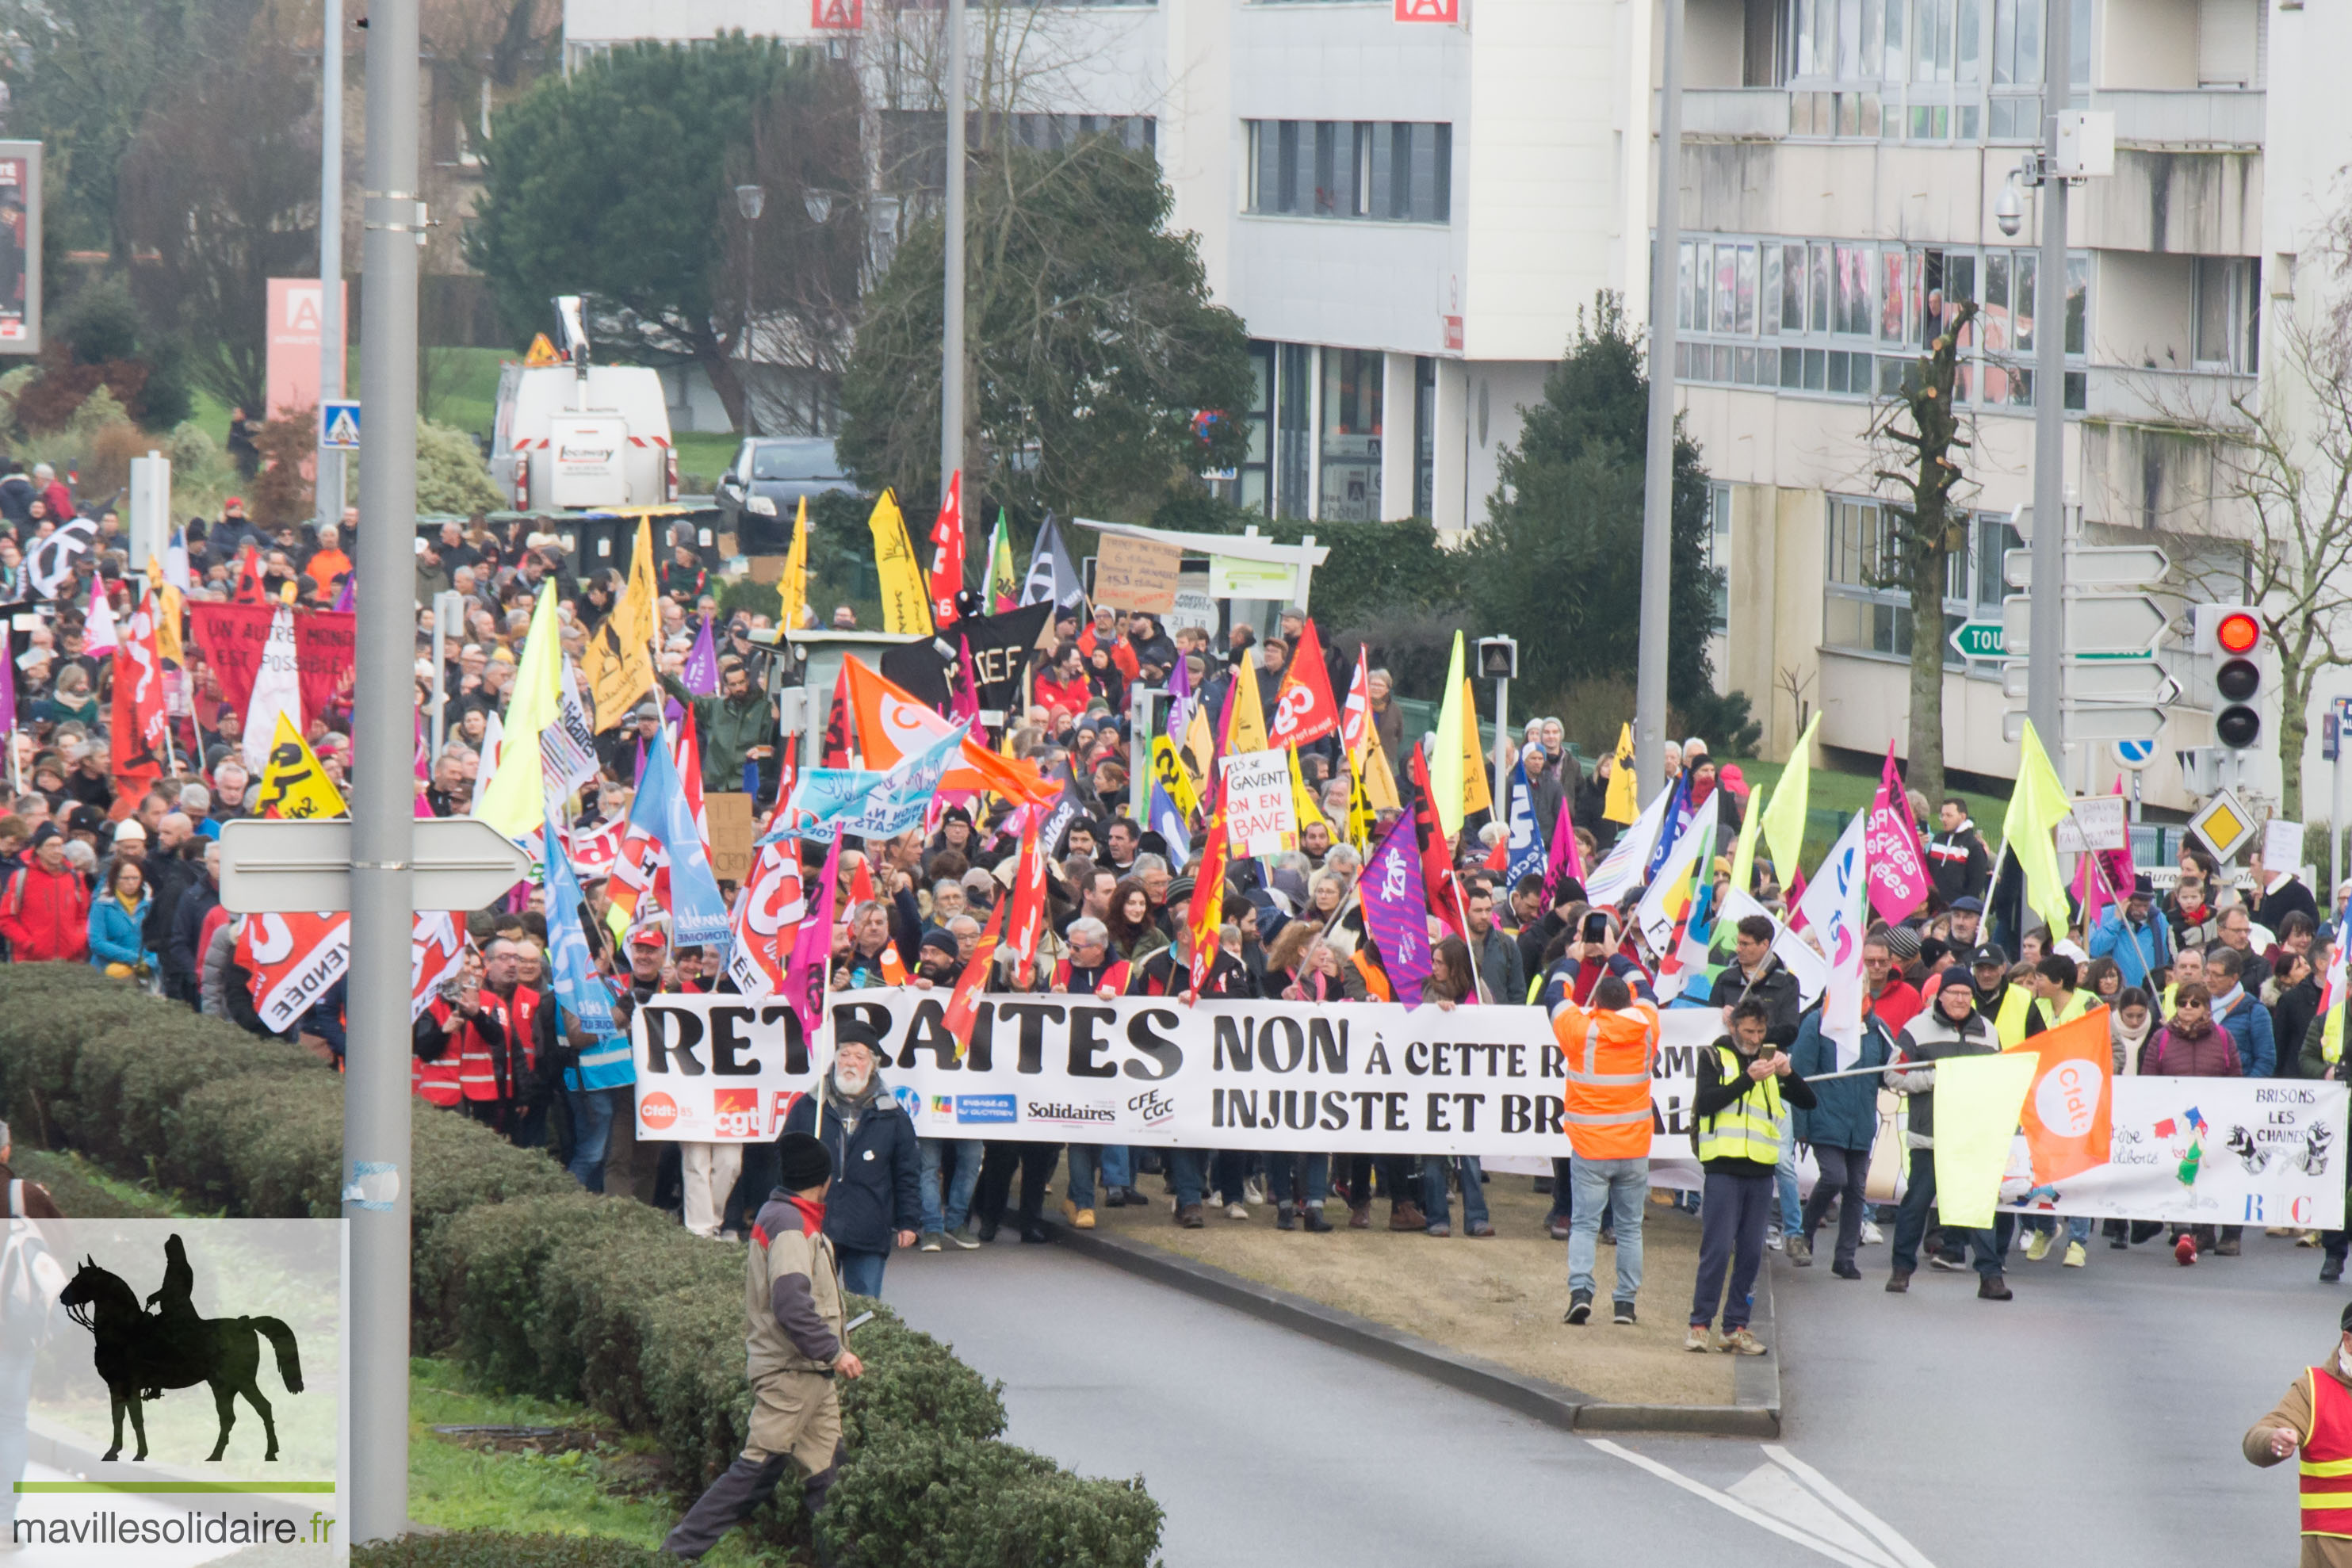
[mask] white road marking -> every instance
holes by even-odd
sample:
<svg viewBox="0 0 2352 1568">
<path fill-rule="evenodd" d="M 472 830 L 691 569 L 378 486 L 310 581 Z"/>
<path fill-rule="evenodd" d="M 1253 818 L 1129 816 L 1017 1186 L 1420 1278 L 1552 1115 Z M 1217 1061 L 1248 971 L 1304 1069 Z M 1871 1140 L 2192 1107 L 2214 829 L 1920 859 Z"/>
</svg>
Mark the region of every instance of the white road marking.
<svg viewBox="0 0 2352 1568">
<path fill-rule="evenodd" d="M 1851 1568 L 1886 1568 L 1884 1555 L 1862 1556 L 1825 1541 L 1724 1492 L 1685 1477 L 1664 1464 L 1605 1439 L 1588 1438 L 1593 1447 L 1624 1460 L 1740 1518 Z"/>
<path fill-rule="evenodd" d="M 1727 1493 L 1816 1537 L 1884 1568 L 1903 1568 L 1856 1526 L 1839 1515 L 1827 1502 L 1806 1489 L 1794 1475 L 1776 1463 L 1765 1462 L 1727 1489 Z"/>
<path fill-rule="evenodd" d="M 1763 1452 L 1800 1479 L 1836 1510 L 1868 1531 L 1903 1568 L 1934 1568 L 1927 1559 L 1890 1525 L 1830 1481 L 1815 1468 L 1779 1445 L 1763 1445 Z"/>
</svg>

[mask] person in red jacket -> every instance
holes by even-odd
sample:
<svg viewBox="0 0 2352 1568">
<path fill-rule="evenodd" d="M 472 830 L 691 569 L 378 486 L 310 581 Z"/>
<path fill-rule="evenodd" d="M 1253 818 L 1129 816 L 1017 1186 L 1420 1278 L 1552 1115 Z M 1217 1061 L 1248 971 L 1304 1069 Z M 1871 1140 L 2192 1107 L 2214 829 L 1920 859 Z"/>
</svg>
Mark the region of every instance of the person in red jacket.
<svg viewBox="0 0 2352 1568">
<path fill-rule="evenodd" d="M 5 937 L 14 962 L 86 962 L 89 956 L 88 928 L 90 891 L 82 876 L 65 858 L 66 837 L 53 822 L 44 822 L 34 836 L 26 864 L 10 874 L 0 896 L 0 937 Z"/>
</svg>

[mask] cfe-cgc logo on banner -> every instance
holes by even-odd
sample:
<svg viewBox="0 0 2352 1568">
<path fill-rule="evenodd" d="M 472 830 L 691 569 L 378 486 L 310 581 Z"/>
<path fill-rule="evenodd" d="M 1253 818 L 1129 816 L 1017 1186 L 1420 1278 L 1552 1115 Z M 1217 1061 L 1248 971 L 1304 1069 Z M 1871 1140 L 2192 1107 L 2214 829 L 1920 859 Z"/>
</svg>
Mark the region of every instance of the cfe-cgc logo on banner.
<svg viewBox="0 0 2352 1568">
<path fill-rule="evenodd" d="M 1009 1094 L 954 1095 L 954 1120 L 961 1124 L 1012 1124 L 1018 1121 L 1016 1096 Z"/>
<path fill-rule="evenodd" d="M 1157 1127 L 1168 1123 L 1175 1116 L 1175 1103 L 1172 1097 L 1155 1089 L 1141 1091 L 1130 1098 L 1127 1104 L 1128 1110 L 1139 1117 L 1146 1127 Z"/>
<path fill-rule="evenodd" d="M 1098 1125 L 1115 1122 L 1118 1117 L 1114 1103 L 1104 1101 L 1033 1100 L 1026 1103 L 1024 1119 L 1032 1122 L 1076 1125 Z"/>
</svg>

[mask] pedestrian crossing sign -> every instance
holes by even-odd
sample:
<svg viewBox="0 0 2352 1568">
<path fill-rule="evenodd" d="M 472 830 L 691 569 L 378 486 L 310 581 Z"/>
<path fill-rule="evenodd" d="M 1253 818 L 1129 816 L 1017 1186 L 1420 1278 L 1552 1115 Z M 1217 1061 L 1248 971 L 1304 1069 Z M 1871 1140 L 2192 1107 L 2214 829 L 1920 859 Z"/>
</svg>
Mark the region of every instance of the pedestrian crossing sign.
<svg viewBox="0 0 2352 1568">
<path fill-rule="evenodd" d="M 325 400 L 321 406 L 321 447 L 327 450 L 359 451 L 361 444 L 361 404 L 356 400 Z"/>
</svg>

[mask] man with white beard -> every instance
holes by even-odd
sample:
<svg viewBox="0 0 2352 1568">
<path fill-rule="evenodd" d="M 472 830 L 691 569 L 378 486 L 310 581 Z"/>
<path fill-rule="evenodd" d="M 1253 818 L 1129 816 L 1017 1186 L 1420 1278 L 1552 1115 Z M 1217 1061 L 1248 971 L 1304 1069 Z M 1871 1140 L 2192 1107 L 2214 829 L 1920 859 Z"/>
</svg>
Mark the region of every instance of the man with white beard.
<svg viewBox="0 0 2352 1568">
<path fill-rule="evenodd" d="M 838 1258 L 844 1289 L 855 1294 L 878 1298 L 890 1249 L 913 1246 L 921 1216 L 919 1143 L 912 1122 L 875 1069 L 883 1044 L 871 1028 L 858 1022 L 836 1019 L 835 1059 L 818 1092 L 797 1100 L 787 1116 L 783 1135 L 804 1133 L 815 1136 L 832 1157 L 835 1179 L 824 1204 L 824 1229 Z"/>
</svg>

